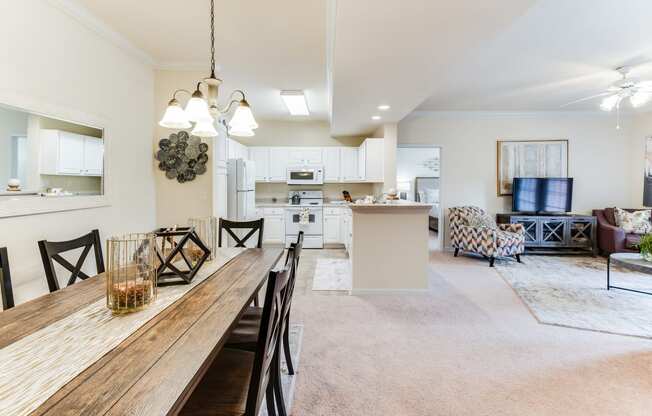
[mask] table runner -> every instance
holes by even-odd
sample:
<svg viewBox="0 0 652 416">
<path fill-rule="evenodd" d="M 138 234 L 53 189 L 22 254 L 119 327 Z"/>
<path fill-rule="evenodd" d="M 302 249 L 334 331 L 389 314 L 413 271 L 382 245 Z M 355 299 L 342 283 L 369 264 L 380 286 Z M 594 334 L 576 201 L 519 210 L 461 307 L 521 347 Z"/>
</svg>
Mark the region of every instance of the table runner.
<svg viewBox="0 0 652 416">
<path fill-rule="evenodd" d="M 116 347 L 138 329 L 245 250 L 241 248 L 219 248 L 215 260 L 205 263 L 190 284 L 159 287 L 156 301 L 147 308 L 138 312 L 115 316 L 106 306 L 106 299 L 102 298 L 78 311 L 5 347 L 0 350 L 0 380 L 4 380 L 0 387 L 0 407 L 3 415 L 27 415 L 36 409 L 51 396 L 87 368 Z"/>
</svg>

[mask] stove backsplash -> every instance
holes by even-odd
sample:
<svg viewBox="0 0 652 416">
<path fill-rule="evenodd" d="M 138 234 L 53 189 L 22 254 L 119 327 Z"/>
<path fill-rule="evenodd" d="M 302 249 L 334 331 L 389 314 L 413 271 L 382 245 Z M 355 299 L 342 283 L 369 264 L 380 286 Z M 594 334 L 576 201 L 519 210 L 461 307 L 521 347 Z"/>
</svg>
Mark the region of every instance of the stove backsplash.
<svg viewBox="0 0 652 416">
<path fill-rule="evenodd" d="M 341 183 L 308 186 L 300 185 L 290 186 L 284 183 L 256 183 L 256 201 L 269 201 L 275 198 L 280 202 L 287 202 L 288 198 L 288 192 L 295 190 L 319 190 L 323 191 L 324 199 L 325 203 L 332 200 L 343 200 L 342 191 L 347 190 L 351 195 L 354 200 L 369 195 L 375 195 L 375 191 L 374 184 L 358 183 L 345 184 Z"/>
</svg>

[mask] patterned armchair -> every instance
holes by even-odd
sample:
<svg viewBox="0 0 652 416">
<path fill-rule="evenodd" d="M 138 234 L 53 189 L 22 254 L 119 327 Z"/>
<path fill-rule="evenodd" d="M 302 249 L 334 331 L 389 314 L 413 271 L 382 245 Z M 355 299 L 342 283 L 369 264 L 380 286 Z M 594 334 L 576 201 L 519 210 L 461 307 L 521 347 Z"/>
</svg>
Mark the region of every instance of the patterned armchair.
<svg viewBox="0 0 652 416">
<path fill-rule="evenodd" d="M 490 267 L 494 266 L 495 257 L 514 256 L 520 264 L 520 256 L 524 251 L 525 246 L 524 229 L 521 224 L 499 224 L 497 228 L 483 227 L 471 227 L 468 222 L 472 217 L 487 214 L 484 210 L 478 207 L 471 206 L 451 207 L 449 213 L 452 246 L 454 247 L 456 258 L 460 250 L 476 253 L 482 255 L 490 261 Z"/>
</svg>

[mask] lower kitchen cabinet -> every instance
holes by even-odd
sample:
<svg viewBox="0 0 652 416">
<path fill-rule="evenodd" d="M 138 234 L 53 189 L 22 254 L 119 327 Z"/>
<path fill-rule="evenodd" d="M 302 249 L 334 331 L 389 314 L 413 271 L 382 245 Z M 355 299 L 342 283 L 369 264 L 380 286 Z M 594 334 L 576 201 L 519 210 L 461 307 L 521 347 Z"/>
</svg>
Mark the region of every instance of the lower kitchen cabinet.
<svg viewBox="0 0 652 416">
<path fill-rule="evenodd" d="M 256 210 L 258 216 L 264 218 L 263 235 L 263 244 L 276 245 L 285 245 L 285 223 L 284 208 L 260 208 Z"/>
<path fill-rule="evenodd" d="M 323 236 L 325 244 L 335 244 L 342 243 L 341 234 L 341 215 L 324 215 L 323 224 Z"/>
</svg>

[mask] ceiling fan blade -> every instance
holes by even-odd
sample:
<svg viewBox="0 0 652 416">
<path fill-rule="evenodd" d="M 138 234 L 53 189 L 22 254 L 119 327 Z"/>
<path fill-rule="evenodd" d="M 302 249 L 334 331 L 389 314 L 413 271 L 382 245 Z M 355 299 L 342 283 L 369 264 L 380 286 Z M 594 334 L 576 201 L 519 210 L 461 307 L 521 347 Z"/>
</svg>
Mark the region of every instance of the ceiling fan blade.
<svg viewBox="0 0 652 416">
<path fill-rule="evenodd" d="M 560 106 L 560 108 L 566 107 L 574 104 L 605 96 L 615 94 L 612 92 L 603 92 L 601 93 L 586 97 L 566 103 Z"/>
</svg>

